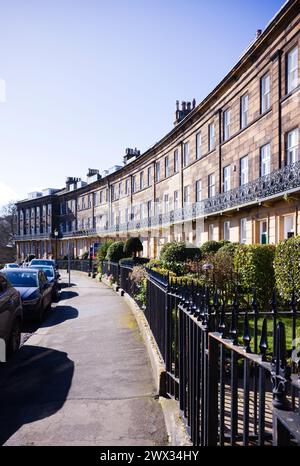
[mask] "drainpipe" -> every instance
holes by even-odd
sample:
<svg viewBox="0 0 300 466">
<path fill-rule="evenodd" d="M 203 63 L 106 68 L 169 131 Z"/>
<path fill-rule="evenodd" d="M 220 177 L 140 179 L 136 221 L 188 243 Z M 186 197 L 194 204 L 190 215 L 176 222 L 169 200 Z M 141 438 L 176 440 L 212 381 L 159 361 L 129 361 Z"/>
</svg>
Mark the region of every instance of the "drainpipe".
<svg viewBox="0 0 300 466">
<path fill-rule="evenodd" d="M 221 146 L 222 142 L 222 110 L 220 109 L 216 112 L 218 115 L 218 130 L 219 136 L 218 141 L 218 145 L 219 173 L 219 193 L 223 192 L 222 191 L 222 150 Z"/>
<path fill-rule="evenodd" d="M 278 115 L 278 168 L 280 169 L 282 165 L 282 159 L 281 161 L 282 153 L 282 111 L 281 107 L 282 87 L 282 58 L 281 60 L 282 55 L 282 51 L 283 50 L 279 49 L 272 55 L 271 59 L 273 63 L 276 59 L 277 60 L 278 68 L 278 103 L 277 101 L 278 109 L 277 107 Z"/>
</svg>

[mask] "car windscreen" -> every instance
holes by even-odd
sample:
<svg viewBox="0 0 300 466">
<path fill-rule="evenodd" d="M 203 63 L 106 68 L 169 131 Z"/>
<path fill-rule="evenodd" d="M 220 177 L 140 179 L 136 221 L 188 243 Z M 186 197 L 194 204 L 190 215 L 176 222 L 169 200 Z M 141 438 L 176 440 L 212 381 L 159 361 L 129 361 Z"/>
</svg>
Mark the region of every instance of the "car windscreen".
<svg viewBox="0 0 300 466">
<path fill-rule="evenodd" d="M 54 278 L 54 271 L 52 267 L 47 267 L 37 266 L 39 267 L 35 266 L 40 270 L 42 270 L 47 278 L 50 277 Z M 33 268 L 35 268 L 34 264 L 32 267 Z"/>
<path fill-rule="evenodd" d="M 11 271 L 6 272 L 6 275 L 11 284 L 15 287 L 38 287 L 38 276 L 36 272 L 25 271 L 19 272 L 11 270 Z"/>
<path fill-rule="evenodd" d="M 35 259 L 31 261 L 31 265 L 33 266 L 34 265 L 42 265 L 47 266 L 52 265 L 50 266 L 55 266 L 55 262 L 51 260 L 43 260 Z"/>
</svg>

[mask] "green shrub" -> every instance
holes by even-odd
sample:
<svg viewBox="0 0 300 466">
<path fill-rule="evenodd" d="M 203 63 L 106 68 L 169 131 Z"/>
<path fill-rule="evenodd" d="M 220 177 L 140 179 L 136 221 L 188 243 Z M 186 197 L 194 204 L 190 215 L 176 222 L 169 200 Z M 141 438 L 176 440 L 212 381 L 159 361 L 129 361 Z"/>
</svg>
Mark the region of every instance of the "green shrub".
<svg viewBox="0 0 300 466">
<path fill-rule="evenodd" d="M 188 267 L 186 263 L 182 262 L 169 261 L 164 260 L 162 263 L 163 268 L 164 268 L 174 273 L 178 276 L 180 276 L 186 274 L 188 271 Z"/>
<path fill-rule="evenodd" d="M 124 242 L 120 241 L 118 241 L 109 245 L 108 249 L 107 250 L 106 259 L 115 262 L 119 262 L 120 259 L 124 258 L 124 254 L 123 250 L 124 246 Z"/>
<path fill-rule="evenodd" d="M 137 237 L 132 237 L 128 238 L 124 245 L 124 254 L 129 256 L 136 257 L 138 252 L 144 251 L 143 250 L 143 246 L 139 238 Z"/>
<path fill-rule="evenodd" d="M 146 265 L 147 268 L 159 267 L 163 267 L 163 261 L 159 259 L 151 259 Z"/>
<path fill-rule="evenodd" d="M 176 277 L 176 273 L 173 272 L 166 268 L 162 267 L 152 267 L 152 270 L 165 276 Z"/>
<path fill-rule="evenodd" d="M 239 246 L 241 244 L 237 243 L 225 242 L 225 244 L 217 251 L 216 255 L 220 253 L 228 253 L 234 256 L 236 250 Z"/>
<path fill-rule="evenodd" d="M 275 280 L 273 264 L 275 251 L 275 245 L 240 245 L 236 250 L 234 257 L 234 264 L 242 289 L 246 293 L 252 293 L 254 289 L 256 290 L 258 302 L 261 307 L 265 308 L 270 300 L 275 286 Z"/>
<path fill-rule="evenodd" d="M 113 244 L 113 240 L 107 240 L 103 242 L 98 249 L 97 254 L 97 261 L 100 262 L 106 259 L 107 252 L 110 245 Z"/>
<path fill-rule="evenodd" d="M 222 246 L 224 246 L 225 241 L 224 240 L 220 241 L 210 240 L 205 242 L 201 245 L 200 249 L 202 257 L 204 257 L 209 254 L 213 254 L 217 252 Z"/>
<path fill-rule="evenodd" d="M 182 241 L 183 242 L 176 242 L 166 243 L 162 248 L 160 254 L 160 259 L 165 262 L 169 263 L 176 262 L 184 262 L 188 260 L 196 260 L 200 258 L 200 249 L 196 247 L 187 247 L 186 243 Z"/>
<path fill-rule="evenodd" d="M 131 266 L 140 265 L 138 264 L 144 265 L 149 263 L 149 258 L 141 257 L 136 257 L 134 258 L 130 257 L 126 257 L 119 260 L 119 262 L 120 265 L 127 265 Z"/>
<path fill-rule="evenodd" d="M 299 301 L 300 297 L 300 236 L 295 237 L 283 241 L 276 247 L 274 263 L 276 286 L 281 297 L 285 300 L 291 300 L 293 292 L 294 291 L 296 300 Z"/>
</svg>

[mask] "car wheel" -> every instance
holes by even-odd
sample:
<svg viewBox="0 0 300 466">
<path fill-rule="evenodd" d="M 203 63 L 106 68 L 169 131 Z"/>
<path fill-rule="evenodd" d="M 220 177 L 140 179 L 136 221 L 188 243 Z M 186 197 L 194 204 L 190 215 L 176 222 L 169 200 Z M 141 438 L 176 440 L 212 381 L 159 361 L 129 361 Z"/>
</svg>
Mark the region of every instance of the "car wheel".
<svg viewBox="0 0 300 466">
<path fill-rule="evenodd" d="M 7 347 L 7 356 L 10 357 L 14 352 L 18 350 L 20 346 L 21 336 L 21 323 L 20 319 L 16 319 L 16 321 L 15 321 L 12 329 Z"/>
</svg>

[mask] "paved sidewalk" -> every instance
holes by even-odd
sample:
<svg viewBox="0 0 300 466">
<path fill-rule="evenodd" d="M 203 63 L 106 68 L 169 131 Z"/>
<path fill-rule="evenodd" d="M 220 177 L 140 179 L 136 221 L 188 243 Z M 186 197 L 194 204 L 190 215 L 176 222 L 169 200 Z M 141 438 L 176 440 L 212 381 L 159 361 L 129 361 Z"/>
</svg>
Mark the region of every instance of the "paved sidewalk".
<svg viewBox="0 0 300 466">
<path fill-rule="evenodd" d="M 0 444 L 15 445 L 166 445 L 167 437 L 162 410 L 157 400 L 149 360 L 135 320 L 123 299 L 110 289 L 79 272 L 72 272 L 73 287 L 62 290 L 62 299 L 51 312 L 43 324 L 7 364 L 0 366 Z"/>
</svg>

